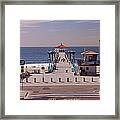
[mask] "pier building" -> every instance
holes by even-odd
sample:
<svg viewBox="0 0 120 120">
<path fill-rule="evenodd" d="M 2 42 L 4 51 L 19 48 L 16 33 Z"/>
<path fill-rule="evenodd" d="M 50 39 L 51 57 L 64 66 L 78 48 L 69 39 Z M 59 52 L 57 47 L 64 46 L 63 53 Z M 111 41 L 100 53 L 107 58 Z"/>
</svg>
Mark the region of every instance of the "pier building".
<svg viewBox="0 0 120 120">
<path fill-rule="evenodd" d="M 80 75 L 83 75 L 88 76 L 86 75 L 90 76 L 88 75 L 93 76 L 99 76 L 100 72 L 100 64 L 98 59 L 97 61 L 99 53 L 93 52 L 95 51 L 87 50 L 81 53 L 82 57 L 82 59 L 83 61 L 78 64 L 79 66 Z"/>
<path fill-rule="evenodd" d="M 93 51 L 89 50 L 86 50 L 80 54 L 83 56 L 84 60 L 84 62 L 96 62 L 97 61 L 97 57 L 99 53 L 97 53 Z"/>
<path fill-rule="evenodd" d="M 75 59 L 75 51 L 69 51 L 67 50 L 67 46 L 66 46 L 61 43 L 60 45 L 56 46 L 54 51 L 49 51 L 48 54 L 49 58 L 49 62 L 55 63 L 59 63 L 58 62 L 60 59 L 59 53 L 65 53 L 65 56 L 64 57 L 68 59 L 66 60 L 70 60 L 71 63 L 74 63 Z"/>
<path fill-rule="evenodd" d="M 43 73 L 43 70 L 46 74 L 47 73 L 50 71 L 49 69 L 53 70 L 51 69 L 53 69 L 53 65 L 50 63 L 41 63 L 37 64 L 26 64 L 21 66 L 22 68 L 22 70 L 20 71 L 29 72 L 31 74 L 38 74 Z"/>
</svg>

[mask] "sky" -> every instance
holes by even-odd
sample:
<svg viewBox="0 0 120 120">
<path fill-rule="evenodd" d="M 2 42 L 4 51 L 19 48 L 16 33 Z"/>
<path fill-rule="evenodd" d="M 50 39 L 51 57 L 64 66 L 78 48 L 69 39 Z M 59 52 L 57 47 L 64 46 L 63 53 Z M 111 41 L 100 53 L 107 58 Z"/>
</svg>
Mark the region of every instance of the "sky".
<svg viewBox="0 0 120 120">
<path fill-rule="evenodd" d="M 20 23 L 20 46 L 23 47 L 54 47 L 62 43 L 67 46 L 99 46 L 100 34 L 100 21 L 98 20 L 21 20 Z"/>
</svg>

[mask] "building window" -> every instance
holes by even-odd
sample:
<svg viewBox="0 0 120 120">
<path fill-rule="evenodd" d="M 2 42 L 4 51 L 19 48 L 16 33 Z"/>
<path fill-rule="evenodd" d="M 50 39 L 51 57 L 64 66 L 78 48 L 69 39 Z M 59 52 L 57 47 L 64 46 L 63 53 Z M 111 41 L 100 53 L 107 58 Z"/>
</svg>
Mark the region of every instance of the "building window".
<svg viewBox="0 0 120 120">
<path fill-rule="evenodd" d="M 69 82 L 69 78 L 67 78 L 67 82 Z"/>
<path fill-rule="evenodd" d="M 59 82 L 61 82 L 61 78 L 59 78 Z"/>
<path fill-rule="evenodd" d="M 66 70 L 66 73 L 68 73 L 68 70 Z"/>
<path fill-rule="evenodd" d="M 86 70 L 89 70 L 89 67 L 86 67 Z"/>
</svg>

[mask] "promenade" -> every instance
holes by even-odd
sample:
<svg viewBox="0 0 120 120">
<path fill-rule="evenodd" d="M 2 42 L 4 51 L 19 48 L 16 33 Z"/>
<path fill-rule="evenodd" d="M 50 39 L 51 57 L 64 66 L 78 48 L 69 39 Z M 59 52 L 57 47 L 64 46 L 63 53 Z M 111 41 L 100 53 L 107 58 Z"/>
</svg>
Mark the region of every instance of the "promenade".
<svg viewBox="0 0 120 120">
<path fill-rule="evenodd" d="M 28 99 L 33 99 L 37 98 L 42 99 L 44 97 L 46 97 L 46 99 L 56 98 L 57 99 L 62 97 L 62 98 L 66 97 L 67 98 L 76 98 L 83 99 L 83 98 L 87 100 L 89 96 L 90 99 L 99 99 L 100 96 L 99 95 L 100 86 L 98 85 L 76 85 L 78 86 L 74 85 L 50 85 L 44 86 L 44 85 L 42 86 L 24 86 L 22 91 L 21 92 L 21 98 Z"/>
</svg>

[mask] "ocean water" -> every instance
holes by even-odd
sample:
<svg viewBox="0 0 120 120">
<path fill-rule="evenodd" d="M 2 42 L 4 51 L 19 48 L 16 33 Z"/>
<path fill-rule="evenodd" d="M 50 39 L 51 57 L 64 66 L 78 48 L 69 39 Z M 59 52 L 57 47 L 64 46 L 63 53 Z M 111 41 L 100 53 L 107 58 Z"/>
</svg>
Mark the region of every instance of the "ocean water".
<svg viewBox="0 0 120 120">
<path fill-rule="evenodd" d="M 48 51 L 51 51 L 55 49 L 54 47 L 21 47 L 20 50 L 20 59 L 25 60 L 26 64 L 39 63 L 47 63 L 48 61 Z M 81 58 L 81 54 L 79 54 L 85 50 L 91 50 L 96 52 L 99 53 L 99 47 L 95 46 L 97 47 L 89 47 L 85 46 L 87 47 L 67 47 L 66 50 L 67 50 L 71 51 L 69 50 L 75 51 L 75 58 L 78 59 L 76 58 Z"/>
</svg>

